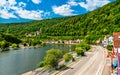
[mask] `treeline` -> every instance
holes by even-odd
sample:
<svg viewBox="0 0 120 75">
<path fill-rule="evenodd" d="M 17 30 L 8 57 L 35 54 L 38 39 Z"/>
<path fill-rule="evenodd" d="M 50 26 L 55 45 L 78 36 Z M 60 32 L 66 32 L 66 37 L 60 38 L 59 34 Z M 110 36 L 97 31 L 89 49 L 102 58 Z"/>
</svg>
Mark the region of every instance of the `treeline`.
<svg viewBox="0 0 120 75">
<path fill-rule="evenodd" d="M 37 21 L 34 21 L 22 23 L 14 23 L 0 24 L 0 31 L 6 33 L 14 34 L 16 36 L 21 38 L 25 37 L 25 34 L 30 34 L 31 32 L 31 34 L 37 31 L 43 30 L 50 27 L 51 26 L 63 21 L 67 19 L 67 17 L 63 18 L 61 18 L 49 19 Z"/>
<path fill-rule="evenodd" d="M 118 4 L 114 2 L 112 3 L 110 3 L 104 6 L 103 7 L 96 10 L 88 13 L 84 15 L 78 16 L 73 17 L 66 20 L 53 26 L 48 29 L 44 31 L 45 34 L 51 36 L 86 36 L 88 38 L 94 38 L 90 40 L 92 40 L 102 38 L 104 35 L 111 34 L 114 32 L 116 32 L 120 31 L 120 12 L 119 14 L 120 8 L 120 4 Z"/>
<path fill-rule="evenodd" d="M 31 37 L 35 39 L 36 39 L 36 36 L 38 40 L 39 39 L 53 39 L 57 40 L 61 39 L 65 39 L 69 40 L 70 39 L 74 39 L 79 38 L 86 39 L 88 43 L 94 44 L 97 41 L 95 40 L 101 39 L 99 40 L 103 39 L 104 36 L 108 34 L 110 35 L 114 32 L 119 32 L 120 30 L 120 12 L 119 14 L 120 8 L 120 1 L 118 0 L 117 1 L 110 3 L 102 7 L 90 12 L 83 15 L 81 15 L 69 17 L 62 18 L 50 19 L 38 21 L 34 21 L 26 23 L 21 23 L 5 24 L 6 25 L 1 24 L 0 26 L 0 30 L 5 33 L 10 33 L 15 35 L 15 36 L 25 40 L 27 42 L 29 37 L 27 35 L 31 34 L 30 39 Z M 37 35 L 36 34 L 35 36 L 36 32 L 40 33 Z"/>
<path fill-rule="evenodd" d="M 21 40 L 14 36 L 9 34 L 4 34 L 0 32 L 0 47 L 3 51 L 6 51 L 9 50 L 9 46 L 11 46 L 13 43 L 15 48 L 15 45 L 16 45 L 22 42 Z M 17 46 L 16 47 L 17 47 Z"/>
</svg>

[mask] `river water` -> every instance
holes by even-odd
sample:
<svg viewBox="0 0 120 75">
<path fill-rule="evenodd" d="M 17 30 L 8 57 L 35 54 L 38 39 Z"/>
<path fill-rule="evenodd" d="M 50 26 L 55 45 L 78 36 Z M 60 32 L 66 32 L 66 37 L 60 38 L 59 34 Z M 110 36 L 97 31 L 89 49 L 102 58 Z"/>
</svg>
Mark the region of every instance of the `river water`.
<svg viewBox="0 0 120 75">
<path fill-rule="evenodd" d="M 36 68 L 37 68 L 37 64 L 41 61 L 42 61 L 46 53 L 46 51 L 52 48 L 64 50 L 64 51 L 69 50 L 73 50 L 75 47 L 75 45 L 59 45 L 49 44 L 44 47 L 35 49 L 34 48 L 30 49 L 14 50 L 12 50 L 5 52 L 0 53 L 0 75 L 21 75 L 23 73 L 28 71 L 33 70 Z"/>
</svg>

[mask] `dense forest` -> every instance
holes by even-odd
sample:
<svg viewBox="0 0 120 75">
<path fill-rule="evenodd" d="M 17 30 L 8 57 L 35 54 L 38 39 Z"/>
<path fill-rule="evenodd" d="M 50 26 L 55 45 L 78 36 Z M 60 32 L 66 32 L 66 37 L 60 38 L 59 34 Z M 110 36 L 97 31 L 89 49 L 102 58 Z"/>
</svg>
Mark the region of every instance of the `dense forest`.
<svg viewBox="0 0 120 75">
<path fill-rule="evenodd" d="M 9 48 L 8 47 L 12 45 L 13 46 L 14 44 L 14 48 L 15 47 L 19 46 L 17 44 L 21 43 L 22 41 L 16 37 L 12 35 L 8 34 L 4 34 L 0 32 L 0 48 L 4 51 L 5 50 L 9 50 Z"/>
<path fill-rule="evenodd" d="M 106 35 L 109 34 L 110 36 L 113 32 L 117 32 L 120 31 L 120 1 L 118 0 L 117 1 L 110 3 L 102 7 L 95 10 L 82 15 L 80 15 L 69 17 L 58 18 L 42 20 L 38 21 L 34 21 L 23 23 L 14 23 L 4 24 L 0 24 L 0 31 L 6 34 L 11 34 L 25 41 L 28 41 L 32 39 L 43 39 L 56 39 L 54 40 L 63 39 L 75 39 L 79 38 L 87 40 L 88 43 L 95 43 L 96 40 L 101 39 Z"/>
</svg>

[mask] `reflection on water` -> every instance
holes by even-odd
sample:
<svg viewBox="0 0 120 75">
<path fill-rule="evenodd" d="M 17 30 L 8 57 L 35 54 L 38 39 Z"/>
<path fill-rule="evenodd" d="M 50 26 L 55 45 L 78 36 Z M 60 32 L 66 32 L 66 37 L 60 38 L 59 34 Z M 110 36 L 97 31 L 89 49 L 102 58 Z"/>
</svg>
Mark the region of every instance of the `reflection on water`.
<svg viewBox="0 0 120 75">
<path fill-rule="evenodd" d="M 70 50 L 74 50 L 75 46 L 76 45 L 59 45 L 49 44 L 44 47 L 43 48 L 31 49 L 15 50 L 13 50 L 5 52 L 0 53 L 0 75 L 20 75 L 20 74 L 25 72 L 28 71 L 35 69 L 37 67 L 36 65 L 42 60 L 43 60 L 44 57 L 46 53 L 46 51 L 52 48 L 64 50 L 65 51 Z"/>
</svg>

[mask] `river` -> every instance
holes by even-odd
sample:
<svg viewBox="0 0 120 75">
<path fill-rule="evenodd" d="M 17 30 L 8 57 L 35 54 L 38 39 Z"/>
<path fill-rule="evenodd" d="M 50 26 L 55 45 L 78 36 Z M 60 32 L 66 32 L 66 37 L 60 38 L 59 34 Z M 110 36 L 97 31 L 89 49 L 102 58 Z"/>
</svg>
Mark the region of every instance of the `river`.
<svg viewBox="0 0 120 75">
<path fill-rule="evenodd" d="M 37 64 L 41 61 L 42 61 L 46 53 L 46 51 L 52 48 L 64 50 L 64 51 L 69 50 L 73 50 L 75 47 L 75 45 L 59 45 L 49 44 L 44 47 L 35 49 L 34 48 L 30 49 L 15 50 L 11 50 L 6 52 L 1 52 L 0 55 L 0 75 L 20 75 L 25 72 L 32 70 L 35 70 L 33 69 L 37 68 Z"/>
</svg>

